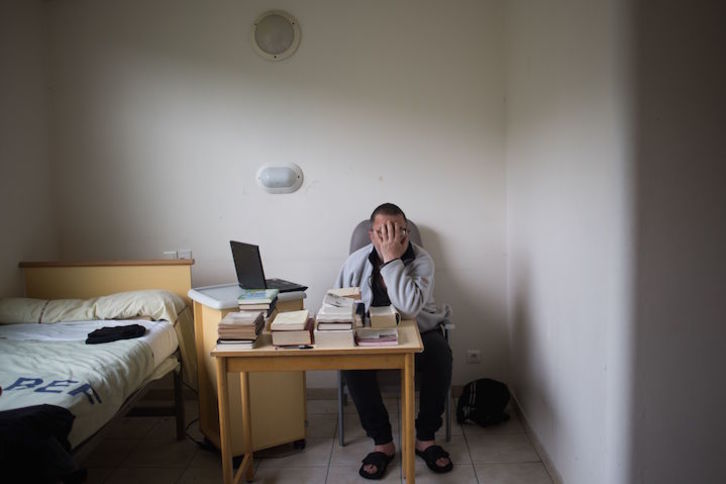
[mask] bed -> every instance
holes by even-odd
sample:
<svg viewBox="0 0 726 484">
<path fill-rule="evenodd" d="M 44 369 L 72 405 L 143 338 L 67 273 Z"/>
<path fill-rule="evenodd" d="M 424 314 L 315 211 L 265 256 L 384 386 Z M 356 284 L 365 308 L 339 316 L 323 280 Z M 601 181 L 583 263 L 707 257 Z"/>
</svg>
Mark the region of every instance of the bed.
<svg viewBox="0 0 726 484">
<path fill-rule="evenodd" d="M 183 439 L 183 410 L 181 384 L 182 378 L 193 389 L 196 385 L 196 359 L 194 344 L 192 311 L 187 295 L 191 285 L 191 261 L 157 261 L 89 262 L 82 263 L 26 262 L 20 264 L 25 276 L 25 298 L 2 298 L 0 306 L 0 411 L 19 409 L 44 404 L 69 410 L 74 417 L 68 437 L 75 463 L 80 463 L 103 436 L 111 423 L 125 414 L 145 393 L 153 382 L 171 373 L 174 377 L 174 399 L 173 412 L 177 418 L 177 437 Z M 142 337 L 92 345 L 84 343 L 88 334 L 100 327 L 139 325 L 144 333 Z"/>
</svg>

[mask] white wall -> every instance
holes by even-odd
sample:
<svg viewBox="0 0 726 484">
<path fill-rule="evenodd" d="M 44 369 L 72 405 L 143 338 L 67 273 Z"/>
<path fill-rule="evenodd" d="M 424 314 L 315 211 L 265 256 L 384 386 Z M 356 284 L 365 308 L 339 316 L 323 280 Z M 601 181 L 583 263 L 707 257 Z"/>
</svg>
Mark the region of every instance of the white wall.
<svg viewBox="0 0 726 484">
<path fill-rule="evenodd" d="M 50 167 L 48 160 L 46 75 L 46 48 L 44 12 L 41 1 L 12 0 L 0 2 L 0 216 L 3 234 L 0 238 L 0 295 L 22 296 L 22 275 L 17 266 L 19 261 L 51 259 L 58 257 L 57 235 L 51 204 L 52 189 Z"/>
<path fill-rule="evenodd" d="M 53 163 L 57 172 L 61 256 L 65 258 L 156 258 L 166 249 L 192 248 L 196 262 L 192 272 L 195 286 L 226 282 L 234 278 L 228 239 L 260 243 L 267 274 L 310 284 L 308 307 L 315 310 L 345 257 L 352 228 L 382 201 L 396 201 L 423 230 L 424 242 L 437 263 L 436 297 L 453 305 L 457 327 L 452 344 L 455 354 L 455 385 L 484 375 L 506 380 L 507 354 L 506 320 L 503 38 L 503 2 L 497 1 L 416 2 L 264 1 L 235 2 L 119 1 L 67 0 L 49 3 L 51 60 Z M 270 7 L 290 10 L 299 20 L 303 36 L 298 52 L 285 62 L 271 63 L 256 56 L 249 43 L 249 27 L 259 13 Z M 254 183 L 255 170 L 264 162 L 297 162 L 306 174 L 303 188 L 290 196 L 265 195 Z M 464 365 L 465 349 L 480 348 L 485 359 L 482 365 Z M 311 385 L 334 386 L 331 375 L 309 377 Z"/>
<path fill-rule="evenodd" d="M 512 388 L 532 429 L 564 483 L 609 484 L 622 482 L 628 459 L 627 423 L 630 361 L 629 272 L 629 172 L 627 63 L 623 52 L 627 41 L 627 17 L 616 2 L 555 0 L 538 2 L 514 1 L 508 3 L 506 147 L 508 203 L 509 294 Z"/>
<path fill-rule="evenodd" d="M 636 315 L 632 421 L 633 455 L 631 482 L 667 484 L 688 482 L 710 484 L 726 482 L 726 414 L 726 387 L 723 382 L 726 365 L 726 136 L 726 58 L 723 47 L 726 43 L 726 5 L 722 2 L 694 2 L 663 1 L 639 6 L 636 15 L 636 101 L 635 123 L 637 162 L 637 237 L 638 257 L 634 307 Z"/>
</svg>

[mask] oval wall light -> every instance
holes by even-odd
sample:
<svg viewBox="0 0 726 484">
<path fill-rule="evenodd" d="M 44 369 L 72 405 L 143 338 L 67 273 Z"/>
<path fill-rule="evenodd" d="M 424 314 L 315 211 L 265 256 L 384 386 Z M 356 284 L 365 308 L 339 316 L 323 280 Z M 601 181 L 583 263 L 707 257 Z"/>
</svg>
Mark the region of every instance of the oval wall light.
<svg viewBox="0 0 726 484">
<path fill-rule="evenodd" d="M 292 193 L 299 189 L 303 182 L 303 173 L 300 167 L 293 163 L 282 163 L 280 164 L 266 164 L 261 166 L 258 170 L 256 176 L 257 183 L 267 192 L 276 194 L 285 193 Z"/>
</svg>

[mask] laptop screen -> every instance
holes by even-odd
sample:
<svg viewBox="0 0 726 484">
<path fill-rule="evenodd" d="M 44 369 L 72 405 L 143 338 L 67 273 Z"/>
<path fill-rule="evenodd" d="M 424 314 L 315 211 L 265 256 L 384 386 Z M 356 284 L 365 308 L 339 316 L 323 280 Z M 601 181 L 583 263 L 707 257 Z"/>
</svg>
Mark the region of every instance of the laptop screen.
<svg viewBox="0 0 726 484">
<path fill-rule="evenodd" d="M 259 246 L 235 241 L 230 241 L 231 248 L 236 272 L 240 287 L 251 289 L 261 289 L 266 288 L 266 284 L 259 248 Z"/>
</svg>

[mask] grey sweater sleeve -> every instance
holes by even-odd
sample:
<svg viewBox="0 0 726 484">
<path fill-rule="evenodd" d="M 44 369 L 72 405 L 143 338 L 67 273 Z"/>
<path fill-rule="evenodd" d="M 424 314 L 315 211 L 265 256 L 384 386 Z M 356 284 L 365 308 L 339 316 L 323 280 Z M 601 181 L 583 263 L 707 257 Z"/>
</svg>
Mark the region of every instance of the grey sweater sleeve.
<svg viewBox="0 0 726 484">
<path fill-rule="evenodd" d="M 400 259 L 391 262 L 381 267 L 381 274 L 386 285 L 388 295 L 391 302 L 405 319 L 416 319 L 418 325 L 422 332 L 436 328 L 442 322 L 448 319 L 449 313 L 448 305 L 441 309 L 437 306 L 433 297 L 434 279 L 434 263 L 430 255 L 422 247 L 414 246 L 416 258 L 406 266 Z M 371 286 L 365 282 L 369 280 L 372 269 L 368 256 L 373 248 L 370 244 L 350 255 L 341 269 L 336 280 L 335 288 L 357 286 L 361 288 L 362 298 L 368 308 L 372 299 Z"/>
<path fill-rule="evenodd" d="M 365 262 L 367 259 L 367 246 L 355 252 L 348 257 L 342 266 L 338 274 L 334 287 L 336 288 L 360 286 L 361 274 L 364 268 Z"/>
<path fill-rule="evenodd" d="M 386 285 L 389 298 L 394 306 L 400 311 L 403 318 L 408 319 L 416 318 L 424 307 L 432 298 L 434 274 L 434 266 L 433 261 L 428 254 L 418 254 L 415 260 L 408 267 L 399 259 L 382 266 L 380 272 Z"/>
</svg>

